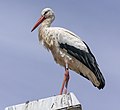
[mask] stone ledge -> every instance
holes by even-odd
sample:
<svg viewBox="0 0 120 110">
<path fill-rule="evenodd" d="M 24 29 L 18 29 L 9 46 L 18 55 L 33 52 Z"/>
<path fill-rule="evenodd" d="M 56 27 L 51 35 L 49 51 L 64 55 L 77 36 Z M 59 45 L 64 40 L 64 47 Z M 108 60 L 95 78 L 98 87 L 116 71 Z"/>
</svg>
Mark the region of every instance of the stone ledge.
<svg viewBox="0 0 120 110">
<path fill-rule="evenodd" d="M 72 93 L 67 93 L 69 94 L 64 94 L 55 96 L 42 99 L 33 101 L 29 101 L 25 103 L 21 104 L 8 107 L 5 108 L 5 110 L 82 110 L 81 104 L 80 103 L 77 99 L 75 95 Z"/>
</svg>

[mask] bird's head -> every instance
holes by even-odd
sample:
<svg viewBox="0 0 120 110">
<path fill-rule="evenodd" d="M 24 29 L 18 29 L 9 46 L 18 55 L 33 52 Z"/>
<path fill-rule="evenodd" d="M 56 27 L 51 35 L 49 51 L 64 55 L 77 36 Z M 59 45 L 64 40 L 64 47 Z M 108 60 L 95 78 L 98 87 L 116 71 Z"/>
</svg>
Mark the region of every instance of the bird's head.
<svg viewBox="0 0 120 110">
<path fill-rule="evenodd" d="M 31 32 L 37 28 L 42 22 L 46 20 L 49 24 L 51 24 L 55 18 L 55 16 L 53 10 L 49 8 L 44 8 L 46 9 L 43 9 L 41 13 L 41 17 L 39 18 L 37 22 L 32 29 Z"/>
</svg>

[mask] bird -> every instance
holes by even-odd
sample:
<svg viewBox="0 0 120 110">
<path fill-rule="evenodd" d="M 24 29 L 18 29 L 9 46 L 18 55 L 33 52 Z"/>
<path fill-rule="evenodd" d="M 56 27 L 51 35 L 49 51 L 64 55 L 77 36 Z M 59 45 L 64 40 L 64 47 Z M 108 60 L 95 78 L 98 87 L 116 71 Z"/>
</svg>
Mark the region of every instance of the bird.
<svg viewBox="0 0 120 110">
<path fill-rule="evenodd" d="M 31 32 L 34 31 L 41 23 L 41 25 L 38 30 L 38 34 L 39 40 L 48 51 L 52 51 L 51 52 L 56 63 L 60 65 L 65 68 L 64 78 L 62 84 L 62 86 L 60 90 L 60 95 L 64 93 L 65 95 L 67 92 L 68 84 L 69 78 L 70 80 L 69 70 L 73 70 L 75 72 L 79 74 L 90 81 L 93 85 L 99 89 L 99 90 L 104 88 L 105 84 L 105 81 L 104 76 L 103 76 L 95 57 L 91 51 L 91 50 L 85 41 L 80 38 L 81 37 L 72 32 L 64 28 L 58 27 L 52 27 L 51 25 L 55 18 L 55 16 L 54 11 L 50 8 L 44 8 L 41 12 L 41 16 L 35 24 L 32 29 Z"/>
</svg>

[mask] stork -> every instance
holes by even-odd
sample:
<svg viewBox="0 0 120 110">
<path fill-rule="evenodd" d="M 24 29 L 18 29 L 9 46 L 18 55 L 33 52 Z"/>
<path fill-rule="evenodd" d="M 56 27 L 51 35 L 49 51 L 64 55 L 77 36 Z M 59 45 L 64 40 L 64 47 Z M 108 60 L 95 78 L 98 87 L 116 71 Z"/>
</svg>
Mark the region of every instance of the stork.
<svg viewBox="0 0 120 110">
<path fill-rule="evenodd" d="M 39 19 L 32 29 L 31 32 L 35 29 L 41 24 L 40 28 L 39 29 L 39 35 L 38 33 L 39 41 L 43 44 L 46 49 L 50 50 L 53 56 L 55 61 L 62 66 L 65 67 L 65 71 L 64 78 L 60 92 L 60 94 L 62 94 L 64 90 L 65 95 L 67 92 L 67 90 L 69 78 L 69 69 L 70 69 L 81 75 L 92 82 L 93 85 L 99 89 L 103 89 L 105 85 L 105 80 L 100 70 L 96 60 L 90 49 L 86 43 L 78 36 L 72 32 L 66 29 L 58 27 L 51 27 L 51 23 L 54 21 L 55 17 L 53 10 L 49 8 L 44 8 L 41 13 L 41 17 Z"/>
</svg>

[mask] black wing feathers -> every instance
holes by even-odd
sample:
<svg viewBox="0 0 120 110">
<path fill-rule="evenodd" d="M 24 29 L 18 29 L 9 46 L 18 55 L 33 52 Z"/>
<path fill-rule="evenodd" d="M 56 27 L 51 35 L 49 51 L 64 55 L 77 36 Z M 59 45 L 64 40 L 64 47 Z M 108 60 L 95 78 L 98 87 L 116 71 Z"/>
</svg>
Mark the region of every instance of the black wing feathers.
<svg viewBox="0 0 120 110">
<path fill-rule="evenodd" d="M 73 46 L 66 44 L 68 43 L 62 44 L 64 43 L 59 43 L 60 47 L 61 48 L 67 50 L 67 53 L 74 57 L 82 63 L 92 71 L 97 78 L 100 83 L 99 87 L 98 88 L 100 89 L 104 87 L 105 83 L 104 77 L 102 76 L 102 72 L 101 74 L 99 67 L 98 69 L 98 65 L 94 56 L 90 50 L 87 44 L 84 42 L 84 44 L 85 44 L 87 48 L 89 53 L 88 53 L 83 50 L 81 50 Z"/>
</svg>

